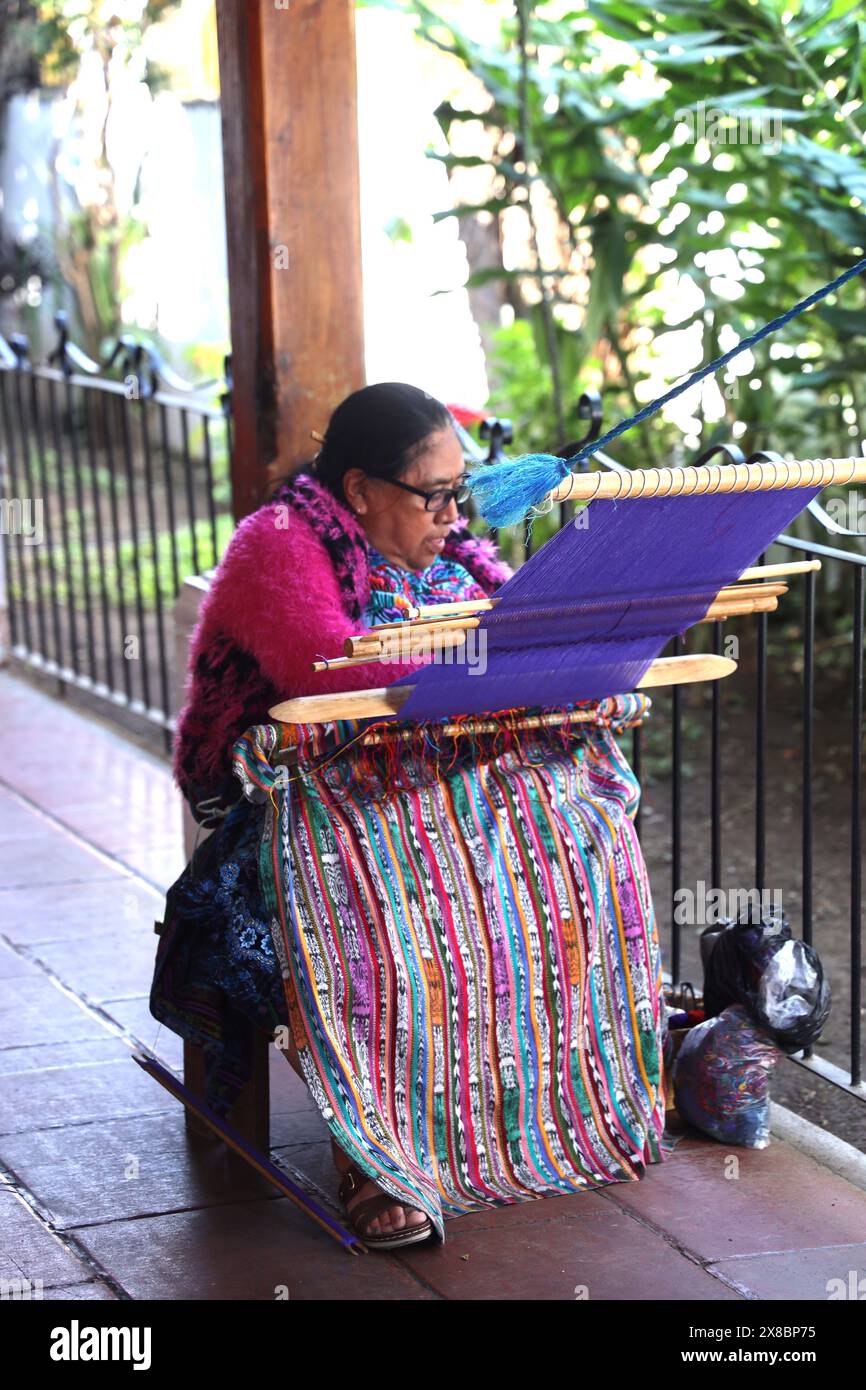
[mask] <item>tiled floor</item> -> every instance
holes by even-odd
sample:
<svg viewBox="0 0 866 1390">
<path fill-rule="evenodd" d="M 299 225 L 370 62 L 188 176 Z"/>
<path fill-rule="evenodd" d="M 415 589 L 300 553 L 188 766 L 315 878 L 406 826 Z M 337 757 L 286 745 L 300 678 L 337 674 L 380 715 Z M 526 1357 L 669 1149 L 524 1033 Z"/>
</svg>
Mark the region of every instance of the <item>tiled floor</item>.
<svg viewBox="0 0 866 1390">
<path fill-rule="evenodd" d="M 152 1018 L 147 1005 L 163 891 L 183 868 L 179 803 L 166 765 L 101 724 L 0 671 L 0 1280 L 40 1281 L 45 1299 L 274 1299 L 285 1286 L 292 1299 L 395 1299 L 825 1300 L 829 1280 L 866 1276 L 866 1193 L 775 1138 L 766 1151 L 729 1150 L 695 1135 L 686 1138 L 639 1182 L 469 1215 L 447 1224 L 445 1245 L 351 1258 L 253 1171 L 232 1160 L 221 1145 L 188 1138 L 180 1106 L 132 1061 L 130 1046 L 139 1041 L 176 1069 L 181 1063 L 181 1041 Z M 271 1063 L 273 1143 L 283 1163 L 337 1212 L 326 1129 L 302 1083 L 275 1051 Z"/>
</svg>

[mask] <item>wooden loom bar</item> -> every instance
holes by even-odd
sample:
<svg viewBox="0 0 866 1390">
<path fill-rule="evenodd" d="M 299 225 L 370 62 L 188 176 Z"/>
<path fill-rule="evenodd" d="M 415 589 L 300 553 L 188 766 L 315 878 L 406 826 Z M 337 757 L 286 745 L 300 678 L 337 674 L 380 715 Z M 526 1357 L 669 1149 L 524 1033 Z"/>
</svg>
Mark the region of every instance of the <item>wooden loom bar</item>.
<svg viewBox="0 0 866 1390">
<path fill-rule="evenodd" d="M 412 624 L 404 624 L 405 631 L 403 635 L 410 646 L 417 646 L 419 655 L 454 648 L 466 642 L 467 631 L 477 626 L 477 623 L 436 625 L 435 631 L 428 626 L 416 627 Z M 311 668 L 316 672 L 346 669 L 382 660 L 386 662 L 407 659 L 389 653 L 387 644 L 371 636 L 369 642 L 356 645 L 356 655 L 316 661 Z M 777 611 L 778 597 L 771 595 L 764 599 L 747 597 L 741 600 L 713 603 L 699 623 L 719 621 L 734 617 Z M 433 641 L 427 641 L 429 633 Z"/>
<path fill-rule="evenodd" d="M 408 608 L 406 619 L 377 626 L 384 629 L 400 627 L 407 621 L 436 620 L 452 615 L 462 616 L 491 610 L 499 601 L 496 595 L 485 599 L 465 600 L 439 605 L 424 605 Z M 769 579 L 821 570 L 821 560 L 808 561 L 777 563 L 752 567 L 746 570 L 734 581 L 735 585 L 762 579 Z"/>
<path fill-rule="evenodd" d="M 300 697 L 277 704 L 268 711 L 269 717 L 282 723 L 315 723 L 348 719 L 362 719 L 399 713 L 415 687 L 411 685 L 395 685 L 370 689 Z M 659 658 L 653 662 L 635 688 L 639 690 L 658 686 L 724 678 L 736 670 L 736 662 L 729 658 L 712 654 Z"/>
<path fill-rule="evenodd" d="M 344 642 L 344 657 L 358 657 L 381 650 L 384 636 L 387 642 L 395 634 L 425 635 L 441 633 L 454 634 L 476 629 L 483 620 L 478 616 L 456 614 L 453 618 L 449 616 L 440 621 L 410 620 L 379 625 L 365 632 L 350 636 Z M 780 596 L 788 590 L 784 583 L 768 583 L 725 588 L 719 591 L 713 603 L 713 609 L 726 604 L 740 604 L 751 598 L 762 600 Z M 608 600 L 591 601 L 593 611 L 606 611 L 622 604 L 625 600 L 621 597 Z M 655 596 L 655 605 L 677 601 L 677 596 Z M 442 609 L 449 615 L 452 610 L 452 605 L 441 605 Z M 555 607 L 550 609 L 551 615 L 558 616 L 560 610 Z M 515 611 L 514 619 L 520 621 L 519 611 Z M 533 618 L 544 616 L 540 613 L 533 613 Z M 327 669 L 327 665 L 321 665 L 315 669 Z M 488 602 L 487 608 L 479 611 L 490 611 L 491 607 Z M 742 612 L 753 611 L 743 607 Z"/>
<path fill-rule="evenodd" d="M 312 671 L 317 672 L 347 669 L 380 661 L 387 662 L 403 661 L 417 658 L 412 657 L 389 655 L 387 649 L 378 644 L 372 644 L 353 656 L 343 656 L 313 662 Z M 432 635 L 432 641 L 418 634 L 412 639 L 412 646 L 417 645 L 418 657 L 434 652 L 447 650 L 461 645 L 466 641 L 467 633 L 464 629 L 442 630 Z"/>
<path fill-rule="evenodd" d="M 481 620 L 477 615 L 494 609 L 496 602 L 495 598 L 438 605 L 427 609 L 422 616 L 378 624 L 373 628 L 351 636 L 345 640 L 344 655 L 355 655 L 358 644 L 362 646 L 382 633 L 409 630 L 429 632 L 440 628 L 469 629 L 478 626 Z M 779 596 L 788 590 L 783 582 L 761 584 L 740 584 L 724 587 L 715 596 L 713 602 L 738 601 L 747 596 Z M 579 606 L 596 611 L 606 611 L 628 601 L 627 595 L 615 595 L 610 598 L 588 598 Z M 653 595 L 646 603 L 658 606 L 679 601 L 684 595 Z M 560 606 L 553 604 L 544 610 L 555 616 L 562 611 Z M 519 620 L 519 612 L 515 609 L 514 617 Z M 541 611 L 533 610 L 533 617 Z"/>
<path fill-rule="evenodd" d="M 625 472 L 571 473 L 541 500 L 552 504 L 568 500 L 619 499 L 684 496 L 793 488 L 823 487 L 832 484 L 866 483 L 866 459 L 850 457 L 842 459 L 820 459 L 771 463 L 731 465 L 708 465 L 680 468 L 636 469 Z"/>
<path fill-rule="evenodd" d="M 820 560 L 815 559 L 809 561 L 776 563 L 753 567 L 746 570 L 738 577 L 737 583 L 765 578 L 779 577 L 816 571 L 820 571 L 822 564 Z"/>
<path fill-rule="evenodd" d="M 396 633 L 404 632 L 432 634 L 442 631 L 450 632 L 471 630 L 480 626 L 481 618 L 473 615 L 456 615 L 452 617 L 445 617 L 438 621 L 422 620 L 411 620 L 377 625 L 367 631 L 349 636 L 344 643 L 344 655 L 351 656 L 358 655 L 364 650 L 372 645 L 378 646 L 381 641 L 379 634 L 386 634 L 389 638 Z"/>
<path fill-rule="evenodd" d="M 484 611 L 494 607 L 497 601 L 496 596 L 485 599 L 461 600 L 439 605 L 423 605 L 410 608 L 407 615 L 407 620 L 414 621 L 441 616 L 442 612 L 458 615 Z"/>
<path fill-rule="evenodd" d="M 743 583 L 721 589 L 716 597 L 716 602 L 739 602 L 746 598 L 778 597 L 787 592 L 788 586 L 782 582 L 768 583 Z"/>
<path fill-rule="evenodd" d="M 501 731 L 503 727 L 524 730 L 546 727 L 556 727 L 566 722 L 586 723 L 595 721 L 596 717 L 594 711 L 573 710 L 536 716 L 517 717 L 503 726 L 502 722 L 488 719 L 467 719 L 458 724 L 445 724 L 441 731 L 442 736 L 449 737 Z M 387 734 L 371 733 L 365 736 L 361 741 L 364 745 L 377 745 L 393 738 L 405 742 L 414 737 L 414 729 Z"/>
<path fill-rule="evenodd" d="M 778 597 L 770 596 L 765 599 L 757 598 L 747 598 L 739 602 L 720 602 L 712 605 L 700 621 L 704 623 L 717 621 L 732 617 L 764 612 L 774 612 L 778 607 Z"/>
</svg>

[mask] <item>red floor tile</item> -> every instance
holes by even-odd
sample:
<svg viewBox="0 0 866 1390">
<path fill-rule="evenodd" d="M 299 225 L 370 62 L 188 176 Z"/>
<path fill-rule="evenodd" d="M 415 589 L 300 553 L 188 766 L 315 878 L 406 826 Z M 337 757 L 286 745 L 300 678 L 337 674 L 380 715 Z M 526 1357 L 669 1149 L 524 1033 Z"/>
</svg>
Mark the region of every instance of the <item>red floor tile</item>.
<svg viewBox="0 0 866 1390">
<path fill-rule="evenodd" d="M 428 1300 L 438 1296 L 388 1253 L 349 1255 L 287 1200 L 273 1200 L 187 1211 L 134 1222 L 91 1227 L 77 1233 L 80 1241 L 105 1268 L 123 1273 L 123 1287 L 133 1299 L 202 1299 L 275 1301 L 288 1296 L 289 1301 L 322 1300 Z"/>
<path fill-rule="evenodd" d="M 185 1208 L 197 1208 L 229 1202 L 279 1199 L 274 1187 L 247 1165 L 237 1170 L 229 1169 L 227 1148 L 187 1137 L 182 1110 L 178 1108 L 168 1113 L 32 1131 L 3 1138 L 3 1162 L 25 1186 L 46 1216 L 58 1229 L 139 1218 Z"/>
<path fill-rule="evenodd" d="M 68 987 L 93 1002 L 149 996 L 151 987 L 158 939 L 153 930 L 152 919 L 149 932 L 141 920 L 127 923 L 121 922 L 111 931 L 90 931 L 83 940 L 69 937 L 53 941 L 44 941 L 25 948 L 30 958 L 39 961 Z"/>
<path fill-rule="evenodd" d="M 159 1021 L 150 1013 L 148 998 L 139 997 L 130 999 L 107 1001 L 100 1006 L 102 1011 L 113 1020 L 132 1038 L 177 1074 L 182 1076 L 183 1060 L 183 1039 Z"/>
<path fill-rule="evenodd" d="M 398 1258 L 447 1299 L 522 1300 L 688 1300 L 737 1301 L 741 1296 L 621 1210 L 586 1200 L 586 1194 L 572 1198 L 545 1199 L 531 1205 L 536 1220 L 496 1220 L 479 1224 L 471 1216 L 447 1221 L 445 1246 L 409 1248 Z M 574 1215 L 544 1219 L 543 1210 L 548 1205 L 561 1212 L 562 1201 L 573 1203 Z"/>
<path fill-rule="evenodd" d="M 767 1300 L 798 1301 L 866 1301 L 866 1243 L 852 1245 L 846 1244 L 774 1254 L 755 1255 L 722 1261 L 711 1266 L 713 1272 L 739 1287 L 748 1297 Z"/>
<path fill-rule="evenodd" d="M 70 1301 L 116 1301 L 116 1295 L 105 1285 L 97 1281 L 54 1287 L 45 1290 L 45 1300 Z"/>
<path fill-rule="evenodd" d="M 35 964 L 5 941 L 0 940 L 0 981 L 16 979 L 42 979 L 44 975 Z"/>
<path fill-rule="evenodd" d="M 47 1046 L 35 1050 L 45 1056 L 24 1056 L 30 1049 L 6 1050 L 3 1060 L 8 1069 L 0 1078 L 0 1135 L 81 1124 L 97 1119 L 157 1113 L 177 1107 L 177 1102 L 133 1062 L 129 1048 L 121 1040 L 108 1036 L 103 1040 Z"/>
<path fill-rule="evenodd" d="M 0 891 L 0 933 L 17 946 L 36 946 L 45 941 L 72 939 L 79 944 L 83 956 L 86 952 L 90 935 L 136 924 L 146 936 L 153 936 L 154 947 L 157 939 L 153 933 L 153 922 L 162 918 L 164 896 L 155 888 L 108 865 L 102 865 L 100 872 L 102 876 L 74 884 L 50 885 L 41 884 L 23 888 Z"/>
<path fill-rule="evenodd" d="M 46 827 L 42 822 L 38 833 L 14 840 L 0 841 L 0 878 L 5 892 L 17 888 L 28 890 L 49 883 L 60 884 L 85 882 L 92 876 L 105 876 L 106 868 L 104 859 L 89 848 Z"/>
<path fill-rule="evenodd" d="M 45 1289 L 51 1286 L 72 1284 L 91 1278 L 90 1266 L 64 1246 L 47 1228 L 45 1221 L 34 1215 L 10 1190 L 0 1192 L 0 1279 L 27 1281 L 32 1286 L 39 1280 Z M 24 1285 L 19 1283 L 19 1288 L 23 1294 Z"/>
<path fill-rule="evenodd" d="M 609 1197 L 668 1233 L 703 1261 L 716 1263 L 730 1256 L 810 1248 L 848 1242 L 866 1241 L 866 1193 L 787 1145 L 775 1139 L 765 1150 L 727 1149 L 720 1145 L 718 1159 L 683 1157 L 679 1162 L 650 1168 L 640 1185 L 608 1189 Z M 739 1177 L 725 1177 L 729 1171 L 739 1171 Z"/>
<path fill-rule="evenodd" d="M 0 1070 L 6 1070 L 7 1057 L 3 1050 L 8 1048 L 13 1038 L 17 1049 L 69 1043 L 89 1038 L 105 1038 L 105 1027 L 83 1010 L 71 998 L 48 979 L 43 972 L 23 977 L 0 978 Z M 58 1060 L 55 1053 L 50 1060 Z"/>
</svg>

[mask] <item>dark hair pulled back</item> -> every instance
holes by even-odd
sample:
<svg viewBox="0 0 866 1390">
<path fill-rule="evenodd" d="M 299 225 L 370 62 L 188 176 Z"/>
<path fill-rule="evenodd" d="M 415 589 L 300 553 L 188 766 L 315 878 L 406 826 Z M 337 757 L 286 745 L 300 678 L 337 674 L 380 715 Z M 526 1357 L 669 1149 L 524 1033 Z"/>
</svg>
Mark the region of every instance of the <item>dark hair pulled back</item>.
<svg viewBox="0 0 866 1390">
<path fill-rule="evenodd" d="M 449 410 L 442 402 L 421 389 L 406 383 L 386 382 L 372 384 L 350 394 L 335 409 L 328 424 L 321 449 L 306 469 L 341 502 L 345 502 L 343 479 L 348 469 L 359 468 L 370 477 L 396 477 L 422 454 L 430 436 L 453 423 Z"/>
</svg>

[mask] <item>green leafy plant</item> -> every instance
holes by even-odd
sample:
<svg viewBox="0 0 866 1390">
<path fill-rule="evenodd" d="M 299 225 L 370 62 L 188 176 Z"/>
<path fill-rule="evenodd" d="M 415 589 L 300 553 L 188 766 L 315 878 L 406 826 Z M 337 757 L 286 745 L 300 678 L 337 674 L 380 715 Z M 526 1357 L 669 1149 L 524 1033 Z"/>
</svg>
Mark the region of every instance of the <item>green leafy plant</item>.
<svg viewBox="0 0 866 1390">
<path fill-rule="evenodd" d="M 514 420 L 516 449 L 556 449 L 585 432 L 576 406 L 588 387 L 602 392 L 607 424 L 621 419 L 839 273 L 866 250 L 866 174 L 863 160 L 866 125 L 866 13 L 852 0 L 676 0 L 656 9 L 630 0 L 594 0 L 563 15 L 559 6 L 522 0 L 501 7 L 499 42 L 481 42 L 471 31 L 471 11 L 406 0 L 420 39 L 457 59 L 484 94 L 471 102 L 451 93 L 436 109 L 443 140 L 429 155 L 445 164 L 456 186 L 466 170 L 487 173 L 486 194 L 441 210 L 439 217 L 494 219 L 510 259 L 471 268 L 467 287 L 498 283 L 515 321 L 506 328 L 488 327 L 491 406 Z M 659 415 L 618 439 L 613 452 L 627 466 L 692 461 L 708 447 L 735 438 L 745 453 L 771 448 L 801 457 L 859 454 L 866 430 L 861 379 L 866 362 L 866 305 L 862 283 L 856 281 L 728 367 L 680 414 Z M 827 539 L 809 516 L 794 527 L 802 536 Z M 825 579 L 831 590 L 841 582 L 828 565 Z"/>
</svg>

